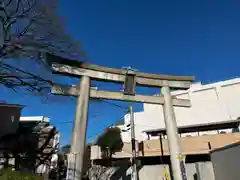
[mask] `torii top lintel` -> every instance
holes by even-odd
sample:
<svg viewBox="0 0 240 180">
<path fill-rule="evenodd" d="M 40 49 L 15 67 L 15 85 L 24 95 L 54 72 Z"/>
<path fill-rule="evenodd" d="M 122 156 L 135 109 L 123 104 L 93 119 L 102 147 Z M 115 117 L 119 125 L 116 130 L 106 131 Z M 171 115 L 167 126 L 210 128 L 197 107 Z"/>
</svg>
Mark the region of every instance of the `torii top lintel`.
<svg viewBox="0 0 240 180">
<path fill-rule="evenodd" d="M 55 73 L 64 74 L 70 76 L 81 76 L 86 75 L 92 78 L 93 79 L 101 81 L 109 81 L 123 83 L 125 79 L 125 77 L 128 72 L 128 70 L 122 69 L 110 68 L 86 63 L 88 62 L 82 62 L 68 59 L 52 55 L 48 55 L 48 56 L 52 61 L 52 68 Z M 195 76 L 176 76 L 168 75 L 154 74 L 139 72 L 135 72 L 136 82 L 137 86 L 138 85 L 153 87 L 161 87 L 167 85 L 173 88 L 178 89 L 187 89 L 189 88 L 191 83 L 195 80 Z"/>
</svg>

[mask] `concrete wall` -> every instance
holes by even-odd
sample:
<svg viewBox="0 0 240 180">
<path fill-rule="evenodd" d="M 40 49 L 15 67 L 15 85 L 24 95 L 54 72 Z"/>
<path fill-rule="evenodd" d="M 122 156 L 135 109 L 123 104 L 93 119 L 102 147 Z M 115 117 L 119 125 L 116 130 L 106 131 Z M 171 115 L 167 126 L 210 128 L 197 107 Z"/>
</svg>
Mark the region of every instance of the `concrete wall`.
<svg viewBox="0 0 240 180">
<path fill-rule="evenodd" d="M 189 180 L 215 180 L 214 177 L 214 175 L 212 165 L 210 162 L 202 162 L 200 163 L 192 163 L 186 164 L 186 168 L 187 178 Z M 140 169 L 139 174 L 140 180 L 154 180 L 158 179 L 165 178 L 165 176 L 164 165 L 146 165 L 148 166 L 144 166 Z M 169 168 L 170 167 L 166 166 L 168 170 L 168 174 L 169 172 Z"/>
<path fill-rule="evenodd" d="M 234 120 L 240 117 L 240 78 L 214 83 L 213 84 L 201 85 L 201 83 L 193 84 L 189 90 L 185 91 L 178 91 L 172 92 L 172 95 L 178 98 L 189 99 L 191 100 L 192 106 L 191 108 L 187 108 L 177 107 L 174 108 L 177 122 L 178 126 L 194 125 L 198 124 L 202 124 L 232 120 Z M 144 111 L 135 113 L 135 125 L 136 137 L 138 141 L 146 140 L 147 136 L 141 131 L 161 128 L 165 128 L 163 112 L 162 106 L 149 104 L 144 104 Z M 130 131 L 122 133 L 123 141 L 128 142 L 130 141 Z M 125 125 L 129 124 L 129 115 L 125 115 Z M 213 134 L 217 132 L 202 132 L 202 134 Z M 226 133 L 232 130 L 230 129 L 226 129 Z M 192 137 L 197 134 L 191 133 Z M 190 134 L 185 134 L 186 136 Z"/>
<path fill-rule="evenodd" d="M 211 162 L 203 162 L 199 163 L 192 163 L 186 164 L 187 179 L 190 180 L 215 180 L 212 166 Z M 139 167 L 139 173 L 138 171 L 139 176 L 139 180 L 165 180 L 166 178 L 165 174 L 168 176 L 169 180 L 170 180 L 170 176 L 169 169 L 168 165 L 145 165 Z M 111 172 L 111 176 L 103 174 L 101 174 L 101 178 L 105 180 L 131 180 L 131 169 L 127 163 L 121 163 L 121 164 L 120 168 L 115 167 L 115 170 L 107 171 L 107 173 Z M 94 177 L 91 177 L 92 180 L 94 180 Z"/>
<path fill-rule="evenodd" d="M 216 179 L 217 180 L 238 180 L 240 176 L 240 170 L 239 172 L 240 164 L 240 155 L 239 157 L 240 149 L 240 142 L 238 143 L 221 148 L 212 152 L 211 155 L 211 160 L 213 164 L 214 171 Z"/>
</svg>

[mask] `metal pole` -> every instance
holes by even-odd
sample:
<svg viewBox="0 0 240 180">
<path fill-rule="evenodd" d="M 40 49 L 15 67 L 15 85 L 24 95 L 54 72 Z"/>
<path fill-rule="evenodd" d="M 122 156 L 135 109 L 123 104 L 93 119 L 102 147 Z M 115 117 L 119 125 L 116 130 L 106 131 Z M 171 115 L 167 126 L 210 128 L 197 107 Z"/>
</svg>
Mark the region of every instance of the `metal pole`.
<svg viewBox="0 0 240 180">
<path fill-rule="evenodd" d="M 132 180 L 137 180 L 137 172 L 136 157 L 136 147 L 135 132 L 134 114 L 133 110 L 133 106 L 131 104 L 130 107 L 130 118 L 131 134 L 132 150 L 132 178 L 131 176 Z"/>
<path fill-rule="evenodd" d="M 70 162 L 70 163 L 69 167 L 74 168 L 73 176 L 75 177 L 68 179 L 71 180 L 81 180 L 81 179 L 83 175 L 82 169 L 83 171 L 83 160 L 85 147 L 86 135 L 87 124 L 88 114 L 89 93 L 90 91 L 90 78 L 87 76 L 83 76 L 80 83 L 80 93 L 77 100 L 77 105 L 74 124 L 73 128 L 72 137 L 71 152 L 72 156 L 75 156 L 75 158 L 71 158 L 76 162 Z M 70 168 L 69 171 L 71 170 Z"/>
<path fill-rule="evenodd" d="M 164 114 L 164 118 L 166 129 L 168 141 L 170 155 L 172 170 L 174 180 L 187 180 L 186 178 L 185 169 L 185 165 L 183 168 L 182 164 L 182 160 L 183 161 L 180 149 L 180 143 L 179 139 L 177 126 L 174 109 L 173 107 L 171 94 L 170 92 L 170 88 L 167 86 L 163 87 L 162 86 L 161 92 L 164 98 L 164 103 L 163 108 Z"/>
</svg>

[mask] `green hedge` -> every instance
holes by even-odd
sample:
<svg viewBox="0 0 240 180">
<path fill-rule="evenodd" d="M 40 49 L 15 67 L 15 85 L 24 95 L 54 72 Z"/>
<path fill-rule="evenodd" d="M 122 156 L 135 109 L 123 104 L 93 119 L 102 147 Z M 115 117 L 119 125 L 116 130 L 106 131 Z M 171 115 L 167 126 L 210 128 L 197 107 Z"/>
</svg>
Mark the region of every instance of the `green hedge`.
<svg viewBox="0 0 240 180">
<path fill-rule="evenodd" d="M 11 169 L 3 169 L 5 170 L 1 170 L 0 173 L 0 180 L 43 180 L 43 178 L 29 173 L 25 173 L 16 171 L 12 171 Z"/>
</svg>

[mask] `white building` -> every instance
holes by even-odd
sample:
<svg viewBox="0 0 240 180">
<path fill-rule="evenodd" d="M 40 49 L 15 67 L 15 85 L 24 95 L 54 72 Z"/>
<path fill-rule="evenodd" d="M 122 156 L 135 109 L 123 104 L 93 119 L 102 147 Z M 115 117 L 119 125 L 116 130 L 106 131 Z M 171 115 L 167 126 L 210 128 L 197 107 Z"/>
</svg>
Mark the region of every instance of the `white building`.
<svg viewBox="0 0 240 180">
<path fill-rule="evenodd" d="M 200 83 L 193 84 L 189 90 L 185 91 L 173 91 L 172 94 L 174 97 L 182 99 L 190 99 L 192 107 L 188 108 L 178 107 L 174 107 L 177 123 L 179 127 L 184 126 L 189 126 L 196 125 L 217 123 L 229 121 L 233 121 L 240 117 L 240 78 L 217 82 L 215 83 L 203 85 Z M 158 105 L 148 104 L 143 104 L 143 111 L 134 113 L 135 122 L 135 126 L 136 140 L 141 141 L 146 140 L 148 137 L 143 131 L 158 129 L 163 129 L 165 128 L 163 112 L 162 106 Z M 130 142 L 131 138 L 130 139 L 129 114 L 126 114 L 124 120 L 124 124 L 118 126 L 122 131 L 122 138 L 124 142 Z M 203 134 L 209 134 L 216 133 L 216 131 L 210 131 L 206 132 L 200 132 Z M 233 130 L 231 129 L 225 129 L 226 132 Z M 197 134 L 195 133 L 191 133 L 192 136 Z M 190 134 L 185 134 L 186 136 Z"/>
<path fill-rule="evenodd" d="M 50 121 L 49 117 L 39 116 L 21 116 L 20 118 L 20 122 L 26 122 L 30 123 L 31 122 L 35 122 L 39 123 L 42 122 L 49 123 Z"/>
</svg>

